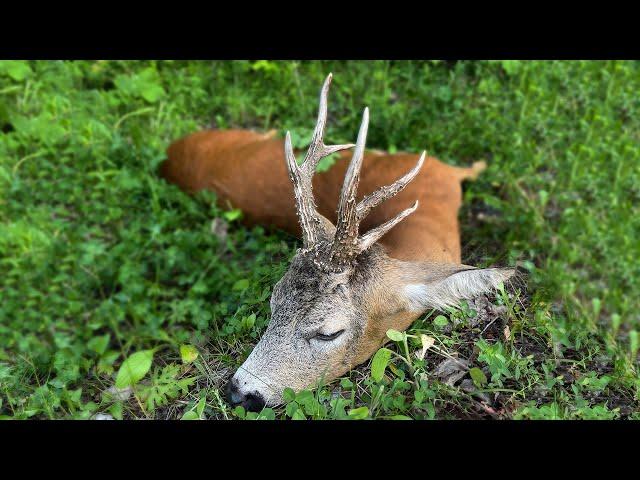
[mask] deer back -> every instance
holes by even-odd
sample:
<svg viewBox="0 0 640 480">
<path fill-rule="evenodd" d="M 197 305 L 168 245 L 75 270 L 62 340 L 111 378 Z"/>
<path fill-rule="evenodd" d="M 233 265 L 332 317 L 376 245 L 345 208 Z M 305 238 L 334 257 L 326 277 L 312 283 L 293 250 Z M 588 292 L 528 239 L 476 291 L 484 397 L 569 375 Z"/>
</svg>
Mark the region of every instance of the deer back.
<svg viewBox="0 0 640 480">
<path fill-rule="evenodd" d="M 208 130 L 194 133 L 176 141 L 168 149 L 168 159 L 161 165 L 161 175 L 170 182 L 191 193 L 204 189 L 217 192 L 219 206 L 238 208 L 244 212 L 243 222 L 247 225 L 272 225 L 298 236 L 301 232 L 296 214 L 293 189 L 283 157 L 284 141 L 269 135 L 246 130 Z M 388 232 L 380 241 L 391 257 L 403 260 L 419 260 L 452 263 L 460 263 L 460 241 L 457 215 L 461 202 L 461 181 L 475 177 L 484 166 L 476 163 L 472 168 L 461 168 L 445 164 L 434 157 L 427 157 L 423 167 L 414 180 L 395 196 L 375 207 L 362 223 L 362 232 L 384 223 L 417 199 L 420 203 L 420 208 Z M 377 151 L 367 151 L 364 156 L 358 196 L 358 201 L 381 186 L 390 184 L 413 167 L 419 158 L 418 154 L 402 153 L 391 154 Z M 313 191 L 319 212 L 335 224 L 337 206 L 350 155 L 343 151 L 330 169 L 313 176 Z"/>
</svg>

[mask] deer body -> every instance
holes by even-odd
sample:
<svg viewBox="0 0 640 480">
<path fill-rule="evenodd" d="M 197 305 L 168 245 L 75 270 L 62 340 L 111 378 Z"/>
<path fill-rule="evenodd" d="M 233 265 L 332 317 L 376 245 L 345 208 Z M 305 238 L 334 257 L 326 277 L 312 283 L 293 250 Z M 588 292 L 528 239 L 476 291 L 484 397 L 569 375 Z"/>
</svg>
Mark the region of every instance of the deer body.
<svg viewBox="0 0 640 480">
<path fill-rule="evenodd" d="M 231 206 L 242 210 L 245 223 L 249 225 L 271 225 L 300 237 L 300 228 L 296 214 L 293 190 L 283 158 L 284 140 L 247 130 L 206 130 L 189 135 L 173 143 L 168 150 L 168 159 L 162 166 L 162 176 L 191 194 L 202 189 L 216 191 L 221 206 Z M 457 215 L 461 202 L 461 182 L 466 179 L 474 179 L 485 166 L 481 161 L 468 168 L 461 168 L 445 164 L 432 157 L 428 157 L 423 168 L 416 177 L 401 193 L 375 208 L 362 224 L 363 231 L 384 223 L 416 199 L 420 201 L 421 208 L 379 240 L 391 257 L 403 260 L 419 260 L 449 263 L 461 263 L 460 240 Z M 365 153 L 359 187 L 358 201 L 381 186 L 389 184 L 416 165 L 419 155 L 406 153 L 388 154 L 384 152 L 372 151 Z M 313 190 L 319 213 L 335 224 L 337 206 L 343 179 L 349 162 L 349 154 L 340 151 L 340 157 L 327 172 L 318 172 L 313 179 Z"/>
<path fill-rule="evenodd" d="M 491 290 L 511 276 L 514 270 L 496 268 L 480 269 L 460 264 L 460 242 L 457 216 L 461 201 L 461 181 L 475 178 L 485 166 L 481 161 L 468 168 L 452 167 L 430 157 L 404 153 L 364 152 L 369 114 L 366 108 L 356 144 L 326 146 L 323 139 L 327 114 L 327 95 L 331 78 L 330 74 L 321 91 L 318 121 L 304 162 L 298 166 L 288 132 L 284 142 L 271 135 L 242 130 L 204 131 L 187 136 L 168 147 L 168 160 L 161 166 L 161 175 L 189 193 L 208 188 L 217 193 L 219 203 L 242 209 L 245 223 L 272 225 L 300 236 L 303 242 L 282 279 L 274 287 L 270 302 L 272 315 L 264 335 L 227 385 L 229 402 L 253 410 L 280 403 L 286 386 L 298 390 L 312 386 L 320 380 L 329 381 L 368 359 L 385 342 L 387 329 L 404 330 L 425 311 L 455 305 L 458 301 Z M 327 172 L 315 174 L 319 160 L 338 151 L 340 157 Z M 344 150 L 354 147 L 350 162 Z"/>
</svg>

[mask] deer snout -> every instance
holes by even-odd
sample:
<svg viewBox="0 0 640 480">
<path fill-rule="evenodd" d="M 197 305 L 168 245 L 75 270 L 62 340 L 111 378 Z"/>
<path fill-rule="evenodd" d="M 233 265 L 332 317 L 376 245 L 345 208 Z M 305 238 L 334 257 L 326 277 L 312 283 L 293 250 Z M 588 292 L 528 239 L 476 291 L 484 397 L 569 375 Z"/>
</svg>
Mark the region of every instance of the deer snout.
<svg viewBox="0 0 640 480">
<path fill-rule="evenodd" d="M 233 407 L 242 406 L 247 411 L 259 411 L 263 409 L 266 402 L 262 395 L 258 391 L 250 392 L 243 392 L 239 386 L 237 381 L 234 376 L 228 383 L 226 387 L 226 396 L 228 401 Z"/>
</svg>

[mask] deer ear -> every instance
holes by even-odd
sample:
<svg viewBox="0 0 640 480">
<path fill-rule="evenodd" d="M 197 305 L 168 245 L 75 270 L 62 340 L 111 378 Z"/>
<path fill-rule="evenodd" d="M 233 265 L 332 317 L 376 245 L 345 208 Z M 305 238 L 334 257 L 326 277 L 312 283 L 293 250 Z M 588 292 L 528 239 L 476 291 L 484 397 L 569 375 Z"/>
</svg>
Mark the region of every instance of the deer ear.
<svg viewBox="0 0 640 480">
<path fill-rule="evenodd" d="M 464 299 L 469 299 L 477 295 L 494 290 L 501 283 L 513 276 L 515 270 L 507 268 L 493 268 L 479 269 L 462 265 L 423 265 L 423 271 L 419 277 L 414 273 L 407 278 L 404 283 L 402 294 L 409 309 L 415 311 L 424 311 L 430 309 L 437 309 L 441 310 L 447 307 L 454 306 Z"/>
</svg>

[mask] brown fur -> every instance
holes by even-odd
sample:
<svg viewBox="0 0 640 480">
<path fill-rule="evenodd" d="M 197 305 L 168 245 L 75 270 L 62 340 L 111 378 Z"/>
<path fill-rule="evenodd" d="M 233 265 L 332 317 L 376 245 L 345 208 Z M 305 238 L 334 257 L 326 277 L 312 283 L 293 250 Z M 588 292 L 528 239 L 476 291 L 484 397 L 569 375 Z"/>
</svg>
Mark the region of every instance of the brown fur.
<svg viewBox="0 0 640 480">
<path fill-rule="evenodd" d="M 220 205 L 239 208 L 243 211 L 245 224 L 272 225 L 296 235 L 301 234 L 296 215 L 293 191 L 284 160 L 284 142 L 270 133 L 266 135 L 246 130 L 209 130 L 191 134 L 173 143 L 168 150 L 168 159 L 161 167 L 161 175 L 190 194 L 204 188 L 217 192 Z M 461 257 L 457 215 L 461 202 L 461 181 L 476 177 L 483 167 L 480 162 L 469 168 L 460 168 L 444 164 L 435 158 L 429 157 L 417 177 L 400 193 L 374 209 L 361 226 L 361 233 L 382 223 L 409 206 L 417 199 L 420 203 L 418 210 L 390 231 L 380 242 L 387 248 L 389 256 L 402 260 L 426 260 L 459 264 Z M 358 195 L 360 199 L 381 186 L 390 184 L 417 164 L 418 155 L 405 153 L 389 154 L 381 152 L 367 152 L 364 159 Z M 341 152 L 339 159 L 327 172 L 317 173 L 313 180 L 314 193 L 319 212 L 335 224 L 337 203 L 350 156 L 350 152 Z"/>
</svg>

